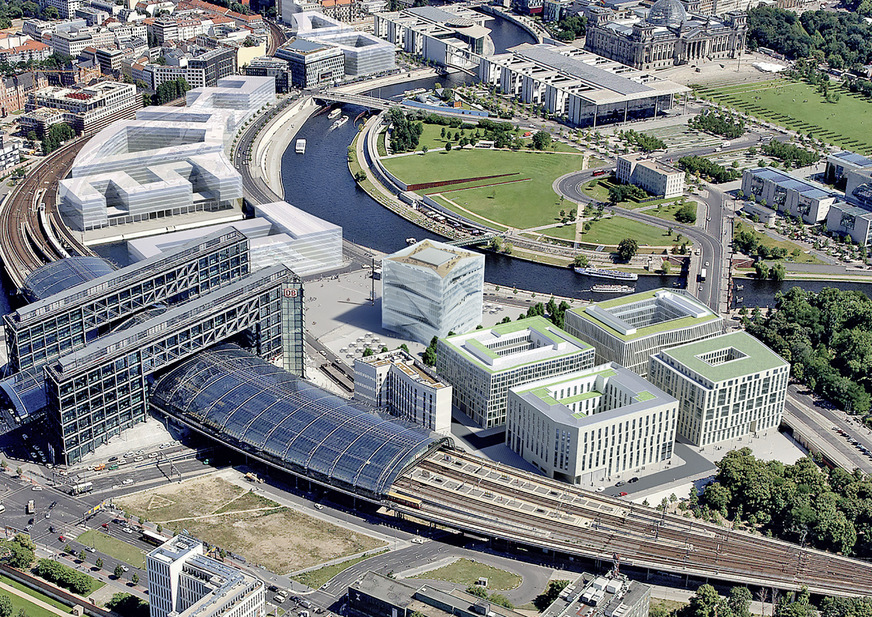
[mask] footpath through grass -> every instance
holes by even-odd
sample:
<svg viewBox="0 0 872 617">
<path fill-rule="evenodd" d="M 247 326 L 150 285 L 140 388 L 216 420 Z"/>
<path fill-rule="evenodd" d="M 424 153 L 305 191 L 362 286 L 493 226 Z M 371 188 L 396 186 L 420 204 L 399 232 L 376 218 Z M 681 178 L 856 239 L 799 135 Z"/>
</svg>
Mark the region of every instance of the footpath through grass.
<svg viewBox="0 0 872 617">
<path fill-rule="evenodd" d="M 71 613 L 70 607 L 36 590 L 34 590 L 4 575 L 0 575 L 0 582 L 10 586 L 24 593 L 33 598 L 50 605 L 65 613 Z M 36 614 L 27 609 L 27 615 L 34 615 Z M 2 593 L 12 596 L 13 595 L 2 590 Z M 17 614 L 17 611 L 13 610 L 13 615 Z M 43 609 L 37 607 L 39 611 Z M 51 614 L 47 612 L 45 614 Z"/>
<path fill-rule="evenodd" d="M 145 552 L 117 538 L 105 534 L 93 529 L 80 534 L 76 539 L 76 541 L 87 546 L 91 546 L 100 552 L 120 560 L 138 568 L 145 568 Z"/>
<path fill-rule="evenodd" d="M 510 590 L 518 587 L 523 580 L 521 576 L 511 572 L 467 559 L 462 558 L 450 564 L 418 575 L 412 578 L 435 580 L 442 580 L 460 585 L 469 586 L 473 585 L 481 578 L 488 578 L 487 590 Z"/>
<path fill-rule="evenodd" d="M 465 183 L 460 191 L 456 185 L 419 190 L 425 194 L 441 193 L 461 206 L 482 217 L 516 228 L 525 228 L 560 222 L 560 210 L 570 210 L 574 205 L 562 202 L 550 185 L 557 177 L 581 169 L 583 157 L 573 155 L 538 153 L 522 151 L 456 150 L 449 151 L 432 151 L 426 155 L 415 155 L 383 160 L 384 165 L 399 178 L 408 183 L 424 183 L 510 173 L 517 175 Z"/>
<path fill-rule="evenodd" d="M 872 154 L 872 101 L 839 86 L 833 88 L 841 94 L 839 102 L 829 104 L 815 88 L 803 82 L 794 82 L 784 78 L 770 81 L 722 87 L 696 86 L 695 90 L 700 97 L 746 112 L 759 119 L 764 119 L 784 127 L 801 132 L 863 154 Z"/>
</svg>

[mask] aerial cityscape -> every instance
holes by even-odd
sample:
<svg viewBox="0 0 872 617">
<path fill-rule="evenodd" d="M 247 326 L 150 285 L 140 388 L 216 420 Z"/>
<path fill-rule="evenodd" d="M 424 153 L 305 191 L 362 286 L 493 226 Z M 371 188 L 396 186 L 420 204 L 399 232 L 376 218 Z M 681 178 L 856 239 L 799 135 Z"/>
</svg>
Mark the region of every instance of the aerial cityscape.
<svg viewBox="0 0 872 617">
<path fill-rule="evenodd" d="M 0 505 L 0 617 L 869 617 L 872 605 L 872 106 L 872 4 L 853 0 L 5 0 L 0 3 Z"/>
</svg>

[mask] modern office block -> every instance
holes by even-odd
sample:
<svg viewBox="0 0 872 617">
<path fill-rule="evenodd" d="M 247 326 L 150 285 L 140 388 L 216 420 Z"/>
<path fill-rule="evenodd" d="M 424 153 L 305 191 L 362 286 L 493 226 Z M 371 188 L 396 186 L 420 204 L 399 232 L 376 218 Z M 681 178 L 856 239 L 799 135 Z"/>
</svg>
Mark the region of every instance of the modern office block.
<svg viewBox="0 0 872 617">
<path fill-rule="evenodd" d="M 288 92 L 291 80 L 288 62 L 279 58 L 267 56 L 263 56 L 253 59 L 245 68 L 245 72 L 246 76 L 251 76 L 272 77 L 275 81 L 275 88 L 277 93 L 284 93 Z"/>
<path fill-rule="evenodd" d="M 872 159 L 862 155 L 847 151 L 841 151 L 839 152 L 827 155 L 827 161 L 824 176 L 827 182 L 839 186 L 844 186 L 849 171 L 857 171 L 865 168 L 872 167 Z"/>
<path fill-rule="evenodd" d="M 828 233 L 850 237 L 852 241 L 861 246 L 872 244 L 872 209 L 868 207 L 860 207 L 842 202 L 836 202 L 830 208 L 826 220 Z"/>
<path fill-rule="evenodd" d="M 106 81 L 82 88 L 51 87 L 42 89 L 31 95 L 26 107 L 28 111 L 44 108 L 60 110 L 63 114 L 63 121 L 70 125 L 77 133 L 92 134 L 117 120 L 131 118 L 142 105 L 142 98 L 137 94 L 135 85 Z"/>
<path fill-rule="evenodd" d="M 640 154 L 620 155 L 617 160 L 616 176 L 619 181 L 635 185 L 656 196 L 667 198 L 676 197 L 683 194 L 685 185 L 684 181 L 685 173 L 677 168 L 664 164 Z"/>
<path fill-rule="evenodd" d="M 308 88 L 326 85 L 331 85 L 342 80 L 344 73 L 344 55 L 338 47 L 324 42 L 294 37 L 277 49 L 275 56 L 288 62 L 291 73 L 292 84 L 302 88 Z"/>
<path fill-rule="evenodd" d="M 426 239 L 382 259 L 382 327 L 427 345 L 433 337 L 444 337 L 450 332 L 463 332 L 480 325 L 483 309 L 484 255 Z"/>
<path fill-rule="evenodd" d="M 440 434 L 448 435 L 450 431 L 451 415 L 452 387 L 441 382 L 427 367 L 416 361 L 412 355 L 400 349 L 355 360 L 354 400 L 379 409 L 386 409 L 389 413 Z"/>
<path fill-rule="evenodd" d="M 566 331 L 595 347 L 597 364 L 615 362 L 642 376 L 647 373 L 649 356 L 664 348 L 714 336 L 722 332 L 722 320 L 717 314 L 687 293 L 679 290 L 658 289 L 625 296 L 567 311 L 565 319 Z"/>
<path fill-rule="evenodd" d="M 391 71 L 396 68 L 396 49 L 394 45 L 366 32 L 352 31 L 318 36 L 313 39 L 322 42 L 334 45 L 344 54 L 344 72 L 346 76 L 354 77 Z"/>
<path fill-rule="evenodd" d="M 509 390 L 506 423 L 506 445 L 550 477 L 574 484 L 590 484 L 604 482 L 614 475 L 664 463 L 671 458 L 679 402 L 639 376 L 614 362 L 585 370 L 528 383 Z"/>
<path fill-rule="evenodd" d="M 794 216 L 800 216 L 807 224 L 815 224 L 826 219 L 830 208 L 836 199 L 836 195 L 823 186 L 804 181 L 772 168 L 759 168 L 744 170 L 742 178 L 742 191 L 747 196 L 774 210 Z"/>
<path fill-rule="evenodd" d="M 650 359 L 649 378 L 652 383 L 679 400 L 678 434 L 698 446 L 704 446 L 730 439 L 740 438 L 777 429 L 781 420 L 789 377 L 790 365 L 760 341 L 745 332 L 734 332 L 712 338 L 662 350 Z"/>
<path fill-rule="evenodd" d="M 263 581 L 247 573 L 205 556 L 203 543 L 185 535 L 178 535 L 149 553 L 147 559 L 150 617 L 265 617 L 265 585 Z"/>
<path fill-rule="evenodd" d="M 558 328 L 544 317 L 533 317 L 440 339 L 437 346 L 437 374 L 453 387 L 453 404 L 482 427 L 489 428 L 505 424 L 508 389 L 538 380 L 593 367 L 594 357 L 593 347 Z"/>
</svg>

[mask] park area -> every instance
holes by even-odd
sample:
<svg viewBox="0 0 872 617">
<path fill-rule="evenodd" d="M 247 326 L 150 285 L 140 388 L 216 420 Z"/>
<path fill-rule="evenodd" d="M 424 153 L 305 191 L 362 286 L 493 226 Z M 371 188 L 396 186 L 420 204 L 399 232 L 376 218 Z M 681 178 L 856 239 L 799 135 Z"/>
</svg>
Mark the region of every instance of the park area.
<svg viewBox="0 0 872 617">
<path fill-rule="evenodd" d="M 832 89 L 840 94 L 839 100 L 833 103 L 825 101 L 824 97 L 812 86 L 802 82 L 794 82 L 783 78 L 770 81 L 719 87 L 696 86 L 695 91 L 699 97 L 745 112 L 758 119 L 771 122 L 862 154 L 872 154 L 872 103 L 859 93 L 852 93 L 840 86 Z"/>
<path fill-rule="evenodd" d="M 72 609 L 68 606 L 24 585 L 4 576 L 0 576 L 0 582 L 17 590 L 17 594 L 5 589 L 0 590 L 0 593 L 9 597 L 12 603 L 13 610 L 11 614 L 16 617 L 23 610 L 27 617 L 55 617 L 55 613 L 41 606 L 34 603 L 29 599 L 34 599 L 40 602 L 48 605 L 63 613 L 72 613 Z"/>
<path fill-rule="evenodd" d="M 98 551 L 141 569 L 145 569 L 145 552 L 132 545 L 94 529 L 91 529 L 79 535 L 76 540 L 86 546 L 92 547 Z"/>
<path fill-rule="evenodd" d="M 184 529 L 197 538 L 259 564 L 273 572 L 283 574 L 383 546 L 382 541 L 300 513 L 217 476 L 210 475 L 181 483 L 148 490 L 115 500 L 116 505 L 128 514 L 160 524 L 167 531 L 180 532 Z"/>
<path fill-rule="evenodd" d="M 522 582 L 522 577 L 514 573 L 469 559 L 461 558 L 450 564 L 419 574 L 412 578 L 431 580 L 441 580 L 468 587 L 475 585 L 479 579 L 487 579 L 487 589 L 501 591 L 517 588 Z"/>
</svg>

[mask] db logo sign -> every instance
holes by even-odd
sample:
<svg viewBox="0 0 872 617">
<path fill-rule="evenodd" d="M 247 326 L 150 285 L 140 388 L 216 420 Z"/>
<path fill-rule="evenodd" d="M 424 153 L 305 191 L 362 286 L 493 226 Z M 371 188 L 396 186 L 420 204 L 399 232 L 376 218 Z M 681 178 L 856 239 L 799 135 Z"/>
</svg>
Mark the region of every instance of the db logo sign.
<svg viewBox="0 0 872 617">
<path fill-rule="evenodd" d="M 289 298 L 293 298 L 297 297 L 298 293 L 299 292 L 295 289 L 285 289 L 284 292 L 284 296 Z"/>
</svg>

